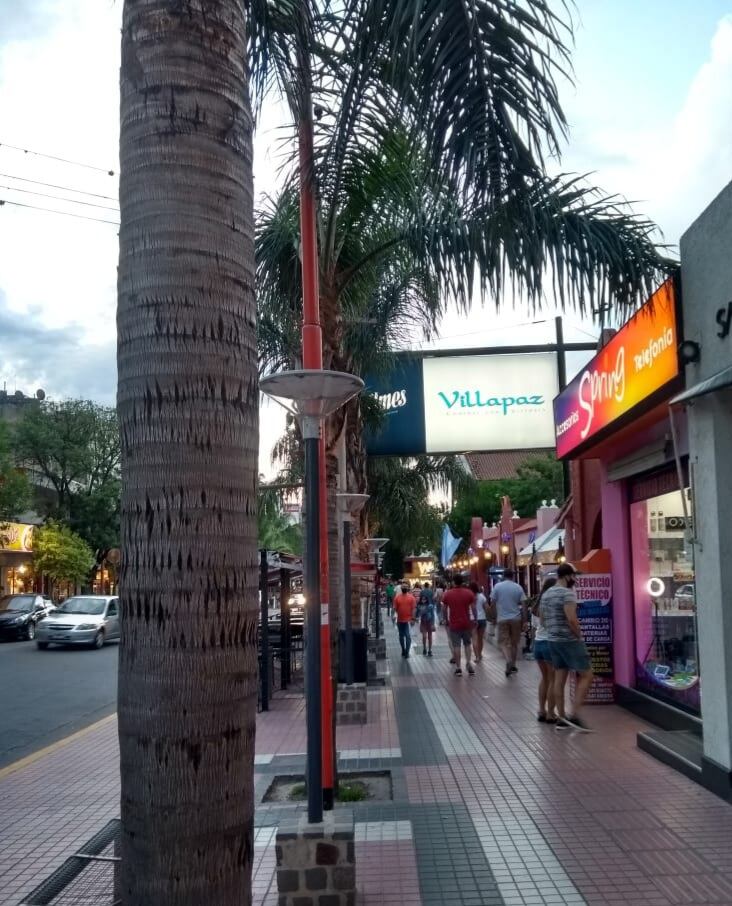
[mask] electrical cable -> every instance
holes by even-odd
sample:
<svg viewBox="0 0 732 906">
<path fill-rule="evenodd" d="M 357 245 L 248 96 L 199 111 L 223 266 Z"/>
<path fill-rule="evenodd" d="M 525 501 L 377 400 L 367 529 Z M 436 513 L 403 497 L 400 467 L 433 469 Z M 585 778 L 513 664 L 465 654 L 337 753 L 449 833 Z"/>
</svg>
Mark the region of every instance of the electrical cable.
<svg viewBox="0 0 732 906">
<path fill-rule="evenodd" d="M 0 149 L 5 148 L 15 150 L 27 154 L 59 162 L 92 170 L 103 173 L 109 176 L 115 176 L 115 170 L 104 168 L 78 161 L 44 153 L 3 142 L 0 142 Z"/>
<path fill-rule="evenodd" d="M 116 207 L 60 196 L 40 192 L 6 185 L 0 185 L 0 189 L 32 195 L 50 199 L 58 200 L 79 205 L 89 206 L 119 212 L 118 206 Z"/>
<path fill-rule="evenodd" d="M 4 173 L 0 173 L 0 178 L 16 180 L 42 186 L 76 193 L 99 198 L 116 202 L 117 198 L 113 196 L 109 196 L 71 187 L 47 183 L 39 180 L 35 180 Z"/>
<path fill-rule="evenodd" d="M 6 199 L 0 198 L 0 207 L 7 204 L 27 209 L 56 214 L 73 217 L 86 220 L 110 224 L 118 226 L 120 225 L 119 221 L 113 221 L 70 212 L 57 210 L 44 207 L 26 204 Z"/>
</svg>

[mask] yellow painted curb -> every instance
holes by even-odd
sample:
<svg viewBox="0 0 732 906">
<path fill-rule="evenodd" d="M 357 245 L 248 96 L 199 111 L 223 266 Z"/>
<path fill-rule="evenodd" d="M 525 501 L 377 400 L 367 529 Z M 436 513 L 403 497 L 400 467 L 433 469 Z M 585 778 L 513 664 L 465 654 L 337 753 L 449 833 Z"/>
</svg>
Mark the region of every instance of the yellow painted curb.
<svg viewBox="0 0 732 906">
<path fill-rule="evenodd" d="M 116 712 L 55 742 L 10 764 L 0 770 L 0 780 L 34 763 L 55 751 L 56 751 L 117 719 Z"/>
</svg>

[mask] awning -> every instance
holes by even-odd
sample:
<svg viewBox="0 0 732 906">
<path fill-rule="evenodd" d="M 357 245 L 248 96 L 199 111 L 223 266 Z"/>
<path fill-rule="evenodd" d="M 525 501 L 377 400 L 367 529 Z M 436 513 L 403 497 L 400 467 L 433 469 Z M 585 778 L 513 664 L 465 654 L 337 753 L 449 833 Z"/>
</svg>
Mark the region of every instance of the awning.
<svg viewBox="0 0 732 906">
<path fill-rule="evenodd" d="M 674 406 L 688 403 L 705 395 L 724 389 L 732 387 L 732 366 L 729 366 L 707 379 L 682 392 L 672 399 L 669 405 Z"/>
<path fill-rule="evenodd" d="M 528 545 L 518 552 L 518 557 L 529 557 L 534 554 L 539 555 L 544 554 L 555 553 L 558 549 L 564 538 L 564 529 L 554 526 L 537 538 L 534 543 Z"/>
</svg>

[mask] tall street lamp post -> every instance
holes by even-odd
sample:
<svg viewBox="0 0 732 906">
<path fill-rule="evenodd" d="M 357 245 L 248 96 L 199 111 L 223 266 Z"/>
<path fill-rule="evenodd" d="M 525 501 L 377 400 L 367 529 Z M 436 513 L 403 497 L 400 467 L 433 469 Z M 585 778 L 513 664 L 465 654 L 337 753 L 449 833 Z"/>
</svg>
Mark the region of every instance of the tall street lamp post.
<svg viewBox="0 0 732 906">
<path fill-rule="evenodd" d="M 375 601 L 376 605 L 375 628 L 375 639 L 380 638 L 380 603 L 379 599 L 380 591 L 380 558 L 384 556 L 380 552 L 384 546 L 388 543 L 389 538 L 368 538 L 366 540 L 369 545 L 370 551 L 374 558 L 375 574 Z"/>
<path fill-rule="evenodd" d="M 329 793 L 323 782 L 324 765 L 323 739 L 331 734 L 330 714 L 324 714 L 321 699 L 321 626 L 328 623 L 328 606 L 321 599 L 321 525 L 327 518 L 327 512 L 322 512 L 319 476 L 319 455 L 322 421 L 363 390 L 364 383 L 358 377 L 345 373 L 312 369 L 276 373 L 260 380 L 260 390 L 296 416 L 300 424 L 304 443 L 305 461 L 304 497 L 306 509 L 306 555 L 304 563 L 304 583 L 306 606 L 306 707 L 308 820 L 312 823 L 322 822 L 325 788 L 328 805 L 332 806 L 332 785 Z"/>
<path fill-rule="evenodd" d="M 369 498 L 370 495 L 344 492 L 336 494 L 343 522 L 344 595 L 345 665 L 345 677 L 347 685 L 352 685 L 354 681 L 353 630 L 352 616 L 351 561 L 351 523 L 358 515 Z"/>
</svg>

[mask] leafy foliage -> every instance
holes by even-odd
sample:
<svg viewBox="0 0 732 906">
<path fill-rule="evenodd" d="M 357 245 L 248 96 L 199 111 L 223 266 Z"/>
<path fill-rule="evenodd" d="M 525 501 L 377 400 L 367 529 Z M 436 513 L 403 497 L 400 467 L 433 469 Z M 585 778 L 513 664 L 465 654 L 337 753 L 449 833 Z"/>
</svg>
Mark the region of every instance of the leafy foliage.
<svg viewBox="0 0 732 906">
<path fill-rule="evenodd" d="M 457 499 L 447 518 L 450 526 L 456 536 L 468 538 L 470 534 L 470 522 L 472 517 L 481 516 L 486 523 L 491 524 L 500 520 L 502 496 L 508 495 L 515 510 L 523 517 L 533 517 L 543 501 L 555 500 L 559 503 L 563 502 L 563 480 L 561 463 L 550 456 L 528 458 L 517 470 L 517 478 L 477 482 L 469 493 L 456 495 Z"/>
<path fill-rule="evenodd" d="M 30 505 L 31 497 L 31 491 L 29 483 L 24 473 L 17 468 L 12 452 L 11 435 L 9 428 L 5 423 L 0 421 L 0 520 L 13 520 Z"/>
<path fill-rule="evenodd" d="M 78 533 L 96 550 L 102 551 L 119 544 L 120 445 L 119 428 L 115 409 L 82 400 L 47 402 L 28 408 L 18 423 L 15 435 L 16 457 L 52 487 L 56 495 L 56 505 L 48 515 L 67 524 Z"/>
<path fill-rule="evenodd" d="M 258 512 L 257 516 L 258 542 L 258 548 L 302 556 L 303 546 L 302 525 L 291 523 L 283 512 L 281 505 L 281 496 L 278 490 L 260 484 L 258 496 Z"/>
<path fill-rule="evenodd" d="M 86 542 L 67 527 L 56 523 L 48 523 L 35 531 L 33 540 L 34 558 L 34 567 L 37 573 L 48 575 L 56 582 L 65 582 L 78 583 L 86 579 L 95 562 L 94 554 Z"/>
<path fill-rule="evenodd" d="M 435 457 L 422 456 L 414 459 L 384 458 L 371 457 L 368 461 L 368 481 L 371 496 L 366 511 L 370 531 L 391 539 L 385 550 L 385 572 L 399 577 L 402 573 L 402 561 L 410 554 L 438 550 L 444 513 L 429 500 L 434 491 L 446 491 L 449 485 L 467 494 L 474 483 L 455 456 Z"/>
</svg>

